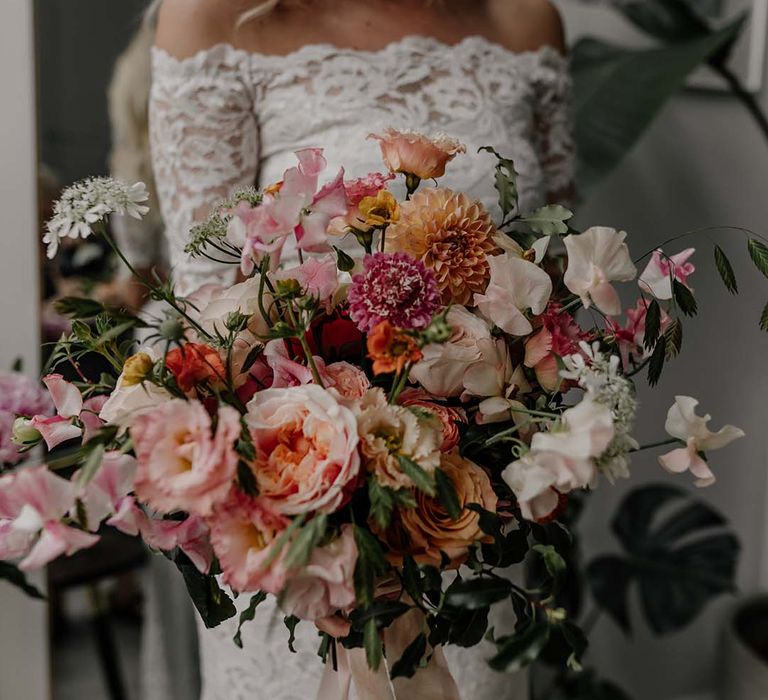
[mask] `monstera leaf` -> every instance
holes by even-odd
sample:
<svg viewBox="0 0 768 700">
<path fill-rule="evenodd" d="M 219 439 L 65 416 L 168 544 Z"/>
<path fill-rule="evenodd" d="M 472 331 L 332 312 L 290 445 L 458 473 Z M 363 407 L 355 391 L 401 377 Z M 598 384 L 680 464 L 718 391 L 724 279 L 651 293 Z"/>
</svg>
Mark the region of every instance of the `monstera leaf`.
<svg viewBox="0 0 768 700">
<path fill-rule="evenodd" d="M 631 584 L 636 584 L 639 590 L 641 607 L 651 628 L 658 634 L 673 632 L 690 623 L 715 596 L 735 590 L 734 580 L 739 550 L 738 538 L 727 530 L 724 518 L 709 506 L 693 499 L 686 491 L 665 485 L 652 485 L 635 490 L 623 501 L 613 522 L 612 527 L 624 550 L 623 555 L 602 556 L 589 564 L 587 574 L 593 596 L 598 604 L 626 631 L 630 630 L 628 596 Z"/>
<path fill-rule="evenodd" d="M 572 65 L 575 93 L 575 132 L 579 155 L 577 180 L 581 191 L 585 194 L 615 168 L 638 141 L 670 97 L 678 91 L 695 68 L 729 47 L 740 32 L 743 22 L 739 20 L 722 29 L 701 35 L 697 33 L 687 39 L 679 39 L 667 46 L 642 50 L 629 50 L 588 38 L 577 43 L 572 52 Z"/>
<path fill-rule="evenodd" d="M 677 41 L 683 41 L 710 33 L 710 28 L 694 4 L 686 0 L 628 0 L 617 5 L 617 9 L 638 27 L 654 37 L 670 42 Z"/>
</svg>

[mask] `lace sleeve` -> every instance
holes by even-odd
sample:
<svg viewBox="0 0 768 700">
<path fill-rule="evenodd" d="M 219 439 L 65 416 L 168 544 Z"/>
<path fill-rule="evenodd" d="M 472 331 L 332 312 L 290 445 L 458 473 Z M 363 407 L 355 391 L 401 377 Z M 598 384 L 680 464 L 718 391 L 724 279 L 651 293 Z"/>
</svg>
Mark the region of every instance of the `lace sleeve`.
<svg viewBox="0 0 768 700">
<path fill-rule="evenodd" d="M 179 60 L 158 49 L 153 49 L 153 83 L 150 101 L 150 136 L 159 201 L 166 227 L 169 259 L 176 288 L 180 294 L 188 294 L 206 283 L 214 282 L 227 283 L 234 280 L 235 268 L 203 258 L 192 259 L 184 251 L 192 226 L 208 217 L 211 207 L 237 190 L 255 184 L 258 161 L 258 132 L 254 108 L 254 82 L 249 79 L 250 73 L 248 62 L 242 54 L 222 45 L 200 53 L 186 60 Z"/>
<path fill-rule="evenodd" d="M 551 202 L 568 203 L 573 197 L 573 191 L 575 164 L 575 147 L 571 109 L 572 85 L 567 59 L 554 49 L 543 54 L 533 77 L 535 97 L 536 143 L 542 170 L 547 198 Z"/>
</svg>

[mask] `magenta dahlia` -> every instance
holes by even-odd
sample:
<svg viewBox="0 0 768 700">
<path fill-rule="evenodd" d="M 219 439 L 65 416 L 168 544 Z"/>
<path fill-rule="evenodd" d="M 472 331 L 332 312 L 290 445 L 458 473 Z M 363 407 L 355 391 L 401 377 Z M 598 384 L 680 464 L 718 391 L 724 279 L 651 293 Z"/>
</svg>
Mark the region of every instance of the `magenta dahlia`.
<svg viewBox="0 0 768 700">
<path fill-rule="evenodd" d="M 422 262 L 405 253 L 381 253 L 365 256 L 363 272 L 354 276 L 348 295 L 351 318 L 362 332 L 370 332 L 376 325 L 385 320 L 400 328 L 409 329 L 419 329 L 428 326 L 435 312 L 440 308 L 440 296 L 435 278 Z"/>
</svg>

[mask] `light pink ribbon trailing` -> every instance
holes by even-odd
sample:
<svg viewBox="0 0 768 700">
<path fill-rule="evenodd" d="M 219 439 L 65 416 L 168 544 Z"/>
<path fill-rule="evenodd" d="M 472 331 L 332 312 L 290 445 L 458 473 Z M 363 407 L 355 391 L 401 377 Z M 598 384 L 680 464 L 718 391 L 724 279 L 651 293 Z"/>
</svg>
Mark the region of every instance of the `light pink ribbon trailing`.
<svg viewBox="0 0 768 700">
<path fill-rule="evenodd" d="M 316 700 L 350 700 L 350 692 L 354 688 L 356 700 L 461 700 L 456 683 L 450 672 L 442 648 L 433 649 L 431 658 L 426 667 L 419 669 L 412 678 L 398 678 L 393 681 L 389 677 L 389 667 L 385 659 L 377 671 L 369 669 L 364 649 L 346 649 L 337 644 L 337 671 L 328 660 Z M 419 610 L 414 609 L 398 619 L 384 631 L 384 647 L 389 661 L 393 663 L 399 659 L 407 647 L 423 629 L 424 617 Z"/>
</svg>

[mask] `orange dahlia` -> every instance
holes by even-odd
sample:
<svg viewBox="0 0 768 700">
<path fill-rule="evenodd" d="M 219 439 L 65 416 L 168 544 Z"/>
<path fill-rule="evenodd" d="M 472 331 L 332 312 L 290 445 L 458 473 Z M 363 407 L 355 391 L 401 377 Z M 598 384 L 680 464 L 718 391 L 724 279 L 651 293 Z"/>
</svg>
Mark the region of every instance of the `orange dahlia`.
<svg viewBox="0 0 768 700">
<path fill-rule="evenodd" d="M 493 240 L 497 230 L 490 216 L 481 204 L 463 194 L 442 188 L 424 189 L 402 205 L 400 220 L 387 229 L 387 250 L 405 252 L 421 260 L 433 272 L 438 284 L 443 304 L 473 305 L 473 294 L 485 292 L 490 273 L 487 256 L 500 252 Z"/>
</svg>

